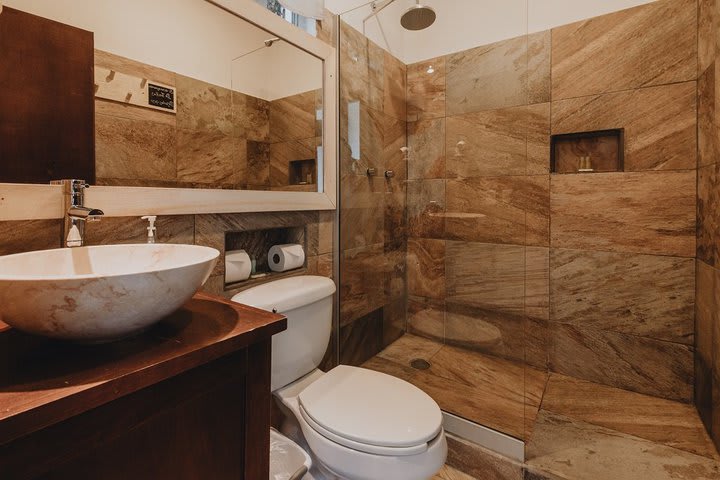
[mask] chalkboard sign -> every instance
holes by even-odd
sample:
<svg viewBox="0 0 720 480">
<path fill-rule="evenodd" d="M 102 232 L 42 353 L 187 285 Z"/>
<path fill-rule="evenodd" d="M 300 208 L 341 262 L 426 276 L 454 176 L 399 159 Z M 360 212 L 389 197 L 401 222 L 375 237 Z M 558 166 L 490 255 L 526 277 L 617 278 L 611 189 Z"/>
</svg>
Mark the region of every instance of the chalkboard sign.
<svg viewBox="0 0 720 480">
<path fill-rule="evenodd" d="M 148 87 L 148 104 L 157 107 L 173 111 L 175 110 L 175 90 L 171 88 L 155 85 L 149 82 Z"/>
</svg>

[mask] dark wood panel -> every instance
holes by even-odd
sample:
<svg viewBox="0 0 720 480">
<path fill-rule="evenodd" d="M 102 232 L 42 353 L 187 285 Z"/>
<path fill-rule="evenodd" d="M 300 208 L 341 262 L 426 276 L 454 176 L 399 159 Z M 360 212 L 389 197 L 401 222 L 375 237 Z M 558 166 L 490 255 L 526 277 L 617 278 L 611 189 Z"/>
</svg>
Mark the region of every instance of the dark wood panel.
<svg viewBox="0 0 720 480">
<path fill-rule="evenodd" d="M 243 478 L 245 438 L 245 403 L 246 389 L 269 389 L 269 385 L 246 385 L 247 350 L 240 351 L 147 388 L 0 447 L 0 469 L 3 479 L 86 480 L 165 479 L 191 480 L 209 478 L 221 480 Z M 258 360 L 269 363 L 269 357 Z"/>
<path fill-rule="evenodd" d="M 59 422 L 212 361 L 258 342 L 269 341 L 272 335 L 285 329 L 286 321 L 283 316 L 245 306 L 211 295 L 199 293 L 182 308 L 143 334 L 131 339 L 104 345 L 78 345 L 53 341 L 25 335 L 12 329 L 0 332 L 0 445 L 22 436 Z"/>
<path fill-rule="evenodd" d="M 45 183 L 57 178 L 81 178 L 95 182 L 94 139 L 94 81 L 93 77 L 94 47 L 93 33 L 9 8 L 4 7 L 0 16 L 0 88 L 0 182 Z"/>
<path fill-rule="evenodd" d="M 272 400 L 270 388 L 271 376 L 271 362 L 264 360 L 271 358 L 271 339 L 248 346 L 248 365 L 252 366 L 248 372 L 247 381 L 245 422 L 246 426 L 245 437 L 246 446 L 245 453 L 245 479 L 268 479 L 269 473 L 270 432 Z"/>
</svg>

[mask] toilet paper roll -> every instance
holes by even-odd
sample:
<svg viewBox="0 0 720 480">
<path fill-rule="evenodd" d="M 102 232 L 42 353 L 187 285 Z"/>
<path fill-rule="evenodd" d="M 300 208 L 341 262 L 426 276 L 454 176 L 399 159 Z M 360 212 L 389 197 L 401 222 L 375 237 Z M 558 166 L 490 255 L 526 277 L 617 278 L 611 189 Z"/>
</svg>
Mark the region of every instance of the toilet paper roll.
<svg viewBox="0 0 720 480">
<path fill-rule="evenodd" d="M 271 248 L 268 254 L 268 264 L 271 270 L 277 272 L 282 272 L 302 267 L 304 265 L 305 255 L 303 247 L 298 244 L 285 244 L 283 245 L 276 245 Z"/>
<path fill-rule="evenodd" d="M 245 280 L 249 278 L 251 273 L 251 260 L 248 254 L 243 250 L 234 250 L 226 252 L 225 259 L 226 278 L 226 283 L 231 283 Z"/>
</svg>

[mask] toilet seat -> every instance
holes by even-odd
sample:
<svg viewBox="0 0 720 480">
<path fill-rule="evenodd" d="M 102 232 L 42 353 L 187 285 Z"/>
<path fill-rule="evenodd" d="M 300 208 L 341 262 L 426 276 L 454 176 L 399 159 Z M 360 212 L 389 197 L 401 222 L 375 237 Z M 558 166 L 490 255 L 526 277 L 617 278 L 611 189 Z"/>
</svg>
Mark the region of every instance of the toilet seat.
<svg viewBox="0 0 720 480">
<path fill-rule="evenodd" d="M 441 433 L 442 415 L 438 404 L 421 390 L 405 381 L 385 374 L 361 368 L 341 365 L 329 371 L 300 392 L 298 399 L 300 413 L 309 426 L 328 439 L 352 449 L 377 455 L 396 456 L 417 455 L 427 450 L 427 445 Z"/>
<path fill-rule="evenodd" d="M 391 456 L 401 456 L 416 455 L 422 453 L 427 450 L 427 443 L 422 444 L 410 447 L 387 447 L 372 445 L 359 442 L 339 436 L 321 426 L 310 417 L 302 406 L 299 407 L 303 418 L 311 428 L 326 438 L 339 444 L 353 449 L 358 451 L 376 455 Z"/>
</svg>

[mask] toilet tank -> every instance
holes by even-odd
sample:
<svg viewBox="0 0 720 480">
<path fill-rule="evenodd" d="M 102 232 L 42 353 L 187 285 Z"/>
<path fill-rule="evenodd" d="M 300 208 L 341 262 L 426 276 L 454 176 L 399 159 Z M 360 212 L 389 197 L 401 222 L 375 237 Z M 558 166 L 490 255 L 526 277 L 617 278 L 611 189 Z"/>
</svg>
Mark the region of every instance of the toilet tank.
<svg viewBox="0 0 720 480">
<path fill-rule="evenodd" d="M 258 308 L 283 314 L 287 317 L 287 330 L 272 336 L 272 370 L 271 387 L 273 391 L 285 386 L 300 378 L 319 366 L 326 352 L 330 339 L 332 327 L 333 295 L 336 289 L 333 281 L 329 278 L 317 276 L 297 276 L 274 281 L 248 289 L 232 297 L 233 301 Z"/>
</svg>

